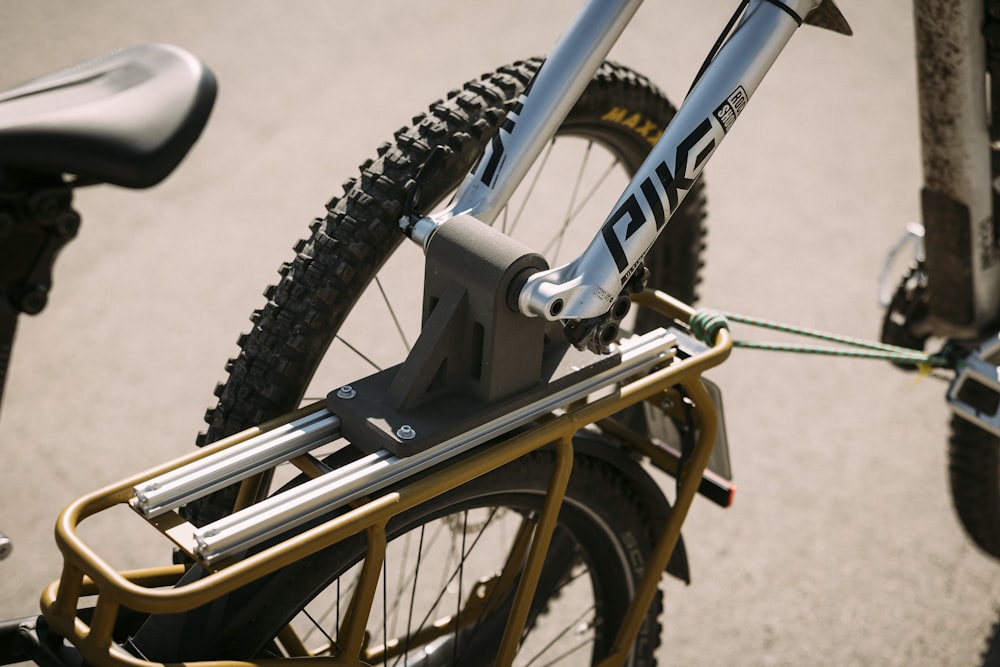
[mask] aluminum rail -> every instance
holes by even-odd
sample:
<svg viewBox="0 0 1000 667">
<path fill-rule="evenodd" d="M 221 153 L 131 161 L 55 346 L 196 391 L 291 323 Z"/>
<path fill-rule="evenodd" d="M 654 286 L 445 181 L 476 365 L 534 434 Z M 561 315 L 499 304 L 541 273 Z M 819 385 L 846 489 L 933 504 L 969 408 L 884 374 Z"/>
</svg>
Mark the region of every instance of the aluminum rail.
<svg viewBox="0 0 1000 667">
<path fill-rule="evenodd" d="M 359 498 L 366 496 L 489 441 L 556 409 L 620 382 L 639 375 L 672 358 L 677 337 L 662 328 L 623 341 L 621 348 L 621 363 L 542 399 L 504 415 L 411 457 L 399 458 L 386 451 L 364 457 L 348 470 L 342 469 L 311 480 L 194 531 L 194 553 L 208 564 L 229 557 Z"/>
<path fill-rule="evenodd" d="M 135 486 L 133 490 L 135 497 L 131 505 L 146 518 L 154 518 L 187 503 L 336 439 L 340 432 L 340 419 L 325 410 L 321 410 L 254 437 L 241 443 Z"/>
</svg>

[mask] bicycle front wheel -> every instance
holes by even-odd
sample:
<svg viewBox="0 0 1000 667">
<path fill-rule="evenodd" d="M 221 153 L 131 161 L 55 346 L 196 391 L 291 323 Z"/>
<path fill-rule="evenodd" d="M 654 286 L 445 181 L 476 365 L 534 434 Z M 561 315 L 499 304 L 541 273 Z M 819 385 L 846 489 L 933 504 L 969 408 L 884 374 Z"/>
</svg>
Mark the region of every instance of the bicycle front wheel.
<svg viewBox="0 0 1000 667">
<path fill-rule="evenodd" d="M 367 629 L 361 665 L 493 665 L 520 576 L 525 550 L 554 470 L 554 452 L 545 449 L 522 458 L 395 517 L 387 526 L 388 546 Z M 609 652 L 652 547 L 652 528 L 664 520 L 663 503 L 613 464 L 578 454 L 514 664 L 595 664 Z M 358 534 L 223 599 L 167 623 L 169 634 L 148 627 L 134 642 L 146 657 L 166 662 L 211 658 L 240 659 L 340 655 L 338 631 L 345 619 L 366 551 L 365 537 Z M 653 665 L 660 628 L 657 619 L 661 604 L 659 594 L 644 618 L 628 665 Z"/>
<path fill-rule="evenodd" d="M 312 223 L 310 237 L 296 244 L 294 260 L 282 267 L 279 284 L 266 290 L 267 304 L 253 315 L 254 329 L 240 338 L 240 355 L 229 362 L 229 378 L 217 388 L 218 405 L 206 415 L 209 427 L 201 442 L 209 442 L 293 409 L 306 396 L 318 396 L 403 360 L 419 329 L 423 256 L 413 244 L 403 244 L 398 224 L 409 191 L 419 172 L 421 202 L 426 208 L 444 202 L 470 170 L 542 62 L 533 59 L 503 67 L 454 91 L 395 134 L 328 205 L 327 216 Z M 605 62 L 494 225 L 544 255 L 552 267 L 575 257 L 594 236 L 620 193 L 676 111 L 648 80 L 625 67 Z M 605 650 L 636 577 L 628 558 L 644 553 L 649 512 L 622 507 L 612 516 L 603 515 L 605 486 L 598 479 L 614 475 L 613 466 L 601 465 L 596 477 L 586 472 L 592 466 L 578 461 L 570 486 L 591 483 L 594 492 L 572 494 L 549 559 L 555 555 L 532 610 L 532 629 L 562 597 L 563 580 L 579 569 L 588 575 L 572 579 L 588 585 L 572 607 L 591 611 L 578 625 L 585 652 L 598 657 Z M 233 616 L 231 642 L 220 644 L 224 631 L 213 632 L 209 644 L 191 643 L 191 657 L 252 655 L 275 648 L 271 640 L 286 621 L 323 590 L 334 590 L 360 552 L 340 552 L 313 567 L 292 568 L 308 585 L 267 585 L 276 597 L 261 597 L 252 590 L 230 596 L 223 617 Z M 515 526 L 530 520 L 541 499 L 537 485 L 525 489 L 519 479 L 529 472 L 516 464 L 517 474 L 496 472 L 494 491 L 470 483 L 394 523 L 395 544 L 412 544 L 414 531 L 456 534 L 456 526 L 480 525 L 501 506 Z M 647 257 L 652 286 L 690 302 L 695 301 L 704 243 L 704 193 L 697 182 Z M 499 613 L 494 605 L 474 636 L 463 631 L 443 639 L 445 650 L 407 657 L 402 664 L 476 664 L 499 637 Z M 186 517 L 198 525 L 229 513 L 235 494 L 227 489 L 186 508 Z M 644 621 L 642 639 L 634 648 L 633 665 L 653 664 L 652 652 L 658 640 L 657 604 Z M 390 553 L 382 590 L 394 590 L 391 576 L 417 577 L 410 551 L 400 566 Z M 372 637 L 382 636 L 385 647 L 411 631 L 370 629 Z M 436 147 L 444 147 L 443 158 L 432 169 L 420 170 Z M 659 323 L 649 318 L 628 324 L 640 331 Z M 389 619 L 402 613 L 386 596 Z M 336 638 L 329 623 L 321 623 L 332 646 Z M 498 565 L 490 563 L 481 573 L 487 580 Z M 266 616 L 267 627 L 247 626 Z M 489 520 L 490 533 L 506 523 Z M 249 595 L 254 604 L 237 603 Z M 492 552 L 511 553 L 505 546 Z M 257 637 L 247 644 L 239 637 Z"/>
<path fill-rule="evenodd" d="M 423 257 L 412 243 L 403 244 L 399 224 L 409 189 L 434 148 L 443 146 L 446 156 L 421 176 L 421 200 L 427 208 L 445 201 L 472 167 L 540 65 L 537 59 L 512 64 L 468 83 L 437 102 L 378 149 L 378 156 L 362 165 L 360 177 L 346 181 L 344 194 L 330 201 L 326 217 L 313 222 L 310 237 L 297 243 L 293 260 L 280 268 L 280 282 L 264 291 L 269 303 L 252 315 L 253 329 L 239 338 L 240 354 L 227 364 L 228 379 L 217 386 L 218 405 L 206 413 L 207 431 L 199 437 L 199 444 L 209 443 L 294 409 L 305 396 L 319 397 L 342 385 L 402 361 L 419 332 Z M 675 113 L 673 105 L 644 77 L 620 65 L 605 62 L 494 225 L 546 257 L 551 267 L 575 257 L 595 234 L 621 192 Z M 699 180 L 679 207 L 645 260 L 652 274 L 650 285 L 689 303 L 696 302 L 704 244 L 705 195 Z M 198 525 L 229 514 L 236 494 L 231 487 L 187 507 L 186 517 Z M 645 312 L 633 328 L 644 331 L 662 322 Z"/>
</svg>

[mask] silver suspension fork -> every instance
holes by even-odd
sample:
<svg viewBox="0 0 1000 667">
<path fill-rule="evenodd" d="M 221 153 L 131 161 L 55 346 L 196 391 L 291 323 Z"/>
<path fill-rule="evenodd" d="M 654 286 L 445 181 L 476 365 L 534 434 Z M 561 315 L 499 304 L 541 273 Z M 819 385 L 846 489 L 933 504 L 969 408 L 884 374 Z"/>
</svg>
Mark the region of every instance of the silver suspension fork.
<svg viewBox="0 0 1000 667">
<path fill-rule="evenodd" d="M 550 319 L 580 319 L 602 315 L 612 304 L 696 179 L 803 18 L 820 4 L 820 0 L 751 0 L 742 20 L 706 70 L 584 253 L 568 264 L 532 275 L 521 290 L 517 303 L 522 314 Z M 457 214 L 468 213 L 487 223 L 493 220 L 578 98 L 642 0 L 589 0 L 518 102 L 494 140 L 447 210 L 409 225 L 411 238 L 426 249 L 438 225 Z"/>
<path fill-rule="evenodd" d="M 756 0 L 751 2 L 741 22 L 692 90 L 682 106 L 612 210 L 599 233 L 580 257 L 567 264 L 531 277 L 520 292 L 519 305 L 523 313 L 551 319 L 581 319 L 601 315 L 611 306 L 699 175 L 800 23 L 792 14 L 802 17 L 817 4 L 807 1 L 786 3 L 788 11 L 770 2 Z"/>
</svg>

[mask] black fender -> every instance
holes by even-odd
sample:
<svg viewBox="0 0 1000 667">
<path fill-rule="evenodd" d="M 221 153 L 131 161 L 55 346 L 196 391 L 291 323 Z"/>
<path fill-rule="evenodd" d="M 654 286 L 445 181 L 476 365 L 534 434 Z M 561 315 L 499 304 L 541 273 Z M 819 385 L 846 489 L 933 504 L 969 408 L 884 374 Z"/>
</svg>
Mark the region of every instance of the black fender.
<svg viewBox="0 0 1000 667">
<path fill-rule="evenodd" d="M 670 504 L 659 485 L 629 452 L 629 451 L 600 433 L 582 430 L 576 433 L 573 439 L 575 455 L 585 456 L 608 463 L 616 469 L 628 480 L 630 488 L 647 500 L 655 512 L 654 520 L 663 523 L 671 510 Z M 677 544 L 669 560 L 665 572 L 683 581 L 687 584 L 691 584 L 689 565 L 682 536 L 679 535 Z"/>
</svg>

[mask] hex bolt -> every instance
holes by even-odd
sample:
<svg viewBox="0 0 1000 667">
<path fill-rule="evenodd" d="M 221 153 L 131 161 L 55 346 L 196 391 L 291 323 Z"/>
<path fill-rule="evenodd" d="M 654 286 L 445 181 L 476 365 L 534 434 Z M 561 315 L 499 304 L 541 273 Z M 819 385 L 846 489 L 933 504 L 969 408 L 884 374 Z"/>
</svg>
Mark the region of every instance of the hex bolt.
<svg viewBox="0 0 1000 667">
<path fill-rule="evenodd" d="M 339 398 L 347 400 L 354 398 L 356 395 L 356 391 L 349 385 L 345 385 L 337 390 L 336 395 Z"/>
<path fill-rule="evenodd" d="M 416 431 L 409 425 L 402 425 L 396 432 L 396 434 L 400 439 L 405 440 L 409 440 L 413 439 L 416 435 Z"/>
</svg>

